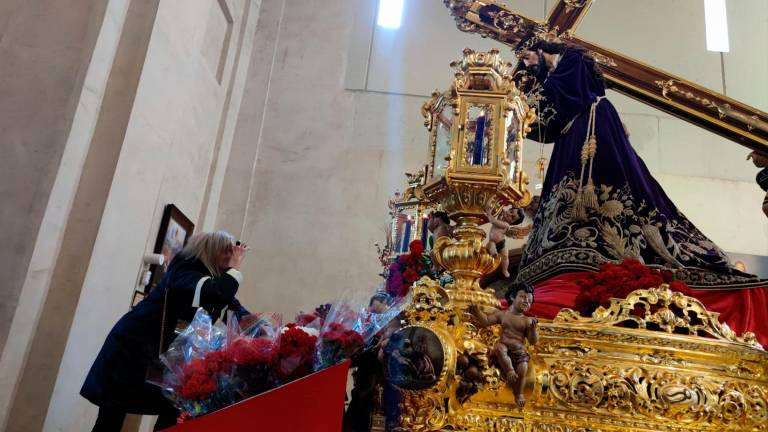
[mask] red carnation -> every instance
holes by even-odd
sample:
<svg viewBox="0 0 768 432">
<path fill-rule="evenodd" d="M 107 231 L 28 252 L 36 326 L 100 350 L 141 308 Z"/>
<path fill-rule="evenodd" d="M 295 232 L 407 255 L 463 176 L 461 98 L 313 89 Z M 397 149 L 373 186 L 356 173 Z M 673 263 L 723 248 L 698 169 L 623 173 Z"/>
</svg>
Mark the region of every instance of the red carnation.
<svg viewBox="0 0 768 432">
<path fill-rule="evenodd" d="M 255 339 L 245 337 L 236 339 L 229 348 L 229 352 L 233 362 L 238 365 L 247 365 L 268 364 L 272 362 L 275 354 L 275 346 L 271 340 L 264 338 L 259 338 Z"/>
<path fill-rule="evenodd" d="M 414 270 L 409 268 L 403 274 L 403 278 L 409 285 L 412 284 L 419 279 L 419 274 L 415 271 Z"/>
<path fill-rule="evenodd" d="M 423 243 L 419 240 L 413 240 L 409 245 L 409 250 L 412 255 L 419 255 L 419 256 L 424 252 L 424 248 Z"/>
<path fill-rule="evenodd" d="M 329 325 L 328 330 L 321 335 L 321 344 L 319 354 L 322 366 L 328 366 L 337 363 L 353 356 L 363 348 L 365 342 L 362 336 L 358 333 L 340 322 L 334 322 Z"/>
<path fill-rule="evenodd" d="M 586 275 L 581 279 L 577 281 L 580 291 L 576 299 L 575 306 L 583 315 L 591 314 L 599 305 L 608 306 L 611 298 L 624 298 L 632 292 L 639 289 L 646 289 L 659 286 L 663 283 L 670 283 L 670 288 L 683 292 L 687 292 L 687 285 L 673 281 L 673 274 L 667 270 L 661 271 L 649 268 L 636 259 L 628 259 L 619 264 L 609 263 L 601 265 L 599 272 Z"/>
<path fill-rule="evenodd" d="M 674 281 L 674 275 L 672 271 L 668 270 L 664 269 L 666 270 L 661 270 L 661 275 L 664 282 L 668 284 Z"/>
<path fill-rule="evenodd" d="M 671 290 L 680 292 L 685 295 L 690 295 L 691 291 L 687 284 L 681 281 L 675 280 L 669 283 L 669 285 Z"/>
<path fill-rule="evenodd" d="M 298 327 L 293 323 L 286 325 L 287 329 L 281 333 L 278 344 L 277 353 L 277 372 L 280 377 L 286 379 L 295 379 L 305 375 L 312 371 L 312 362 L 314 354 L 317 337 L 310 335 Z"/>
</svg>

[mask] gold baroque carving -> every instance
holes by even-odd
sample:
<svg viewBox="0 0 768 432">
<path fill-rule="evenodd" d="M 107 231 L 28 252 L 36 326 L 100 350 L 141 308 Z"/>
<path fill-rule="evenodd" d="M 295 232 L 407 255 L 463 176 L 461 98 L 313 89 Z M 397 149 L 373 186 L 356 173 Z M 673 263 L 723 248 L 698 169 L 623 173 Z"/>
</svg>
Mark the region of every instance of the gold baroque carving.
<svg viewBox="0 0 768 432">
<path fill-rule="evenodd" d="M 580 9 L 586 6 L 591 0 L 563 0 L 564 5 L 565 4 L 566 8 L 566 12 L 569 13 L 575 9 Z"/>
<path fill-rule="evenodd" d="M 690 90 L 684 90 L 681 86 L 685 84 L 673 79 L 668 80 L 661 80 L 653 82 L 662 89 L 662 96 L 669 101 L 673 101 L 670 94 L 690 100 L 694 101 L 706 108 L 716 111 L 720 119 L 724 119 L 726 117 L 730 117 L 738 120 L 746 124 L 748 132 L 757 129 L 768 132 L 768 122 L 763 121 L 756 115 L 747 115 L 737 110 L 733 109 L 731 105 L 726 103 L 721 105 L 710 99 L 705 96 L 702 96 Z"/>
<path fill-rule="evenodd" d="M 614 59 L 601 53 L 589 50 L 588 52 L 590 56 L 592 56 L 597 63 L 606 66 L 615 67 L 619 66 Z"/>
<path fill-rule="evenodd" d="M 723 382 L 713 377 L 701 376 L 666 370 L 655 370 L 644 367 L 633 367 L 625 368 L 599 363 L 568 360 L 558 361 L 551 365 L 548 391 L 538 403 L 540 407 L 554 404 L 567 409 L 579 409 L 606 416 L 610 415 L 640 417 L 655 420 L 662 418 L 666 421 L 715 425 L 731 427 L 737 424 L 748 430 L 761 424 L 764 430 L 768 421 L 768 397 L 764 387 L 748 382 Z"/>
<path fill-rule="evenodd" d="M 591 318 L 583 318 L 576 312 L 569 309 L 562 310 L 555 318 L 556 323 L 600 324 L 614 326 L 633 322 L 640 330 L 655 327 L 667 333 L 685 331 L 690 335 L 706 335 L 721 340 L 762 350 L 762 346 L 758 343 L 754 334 L 746 331 L 742 336 L 738 336 L 725 324 L 718 322 L 719 313 L 707 311 L 703 304 L 695 298 L 683 295 L 682 293 L 670 290 L 668 285 L 664 284 L 659 287 L 634 291 L 628 295 L 626 299 L 612 299 L 609 308 L 600 307 L 593 313 Z M 637 307 L 643 312 L 641 316 L 636 315 Z"/>
</svg>

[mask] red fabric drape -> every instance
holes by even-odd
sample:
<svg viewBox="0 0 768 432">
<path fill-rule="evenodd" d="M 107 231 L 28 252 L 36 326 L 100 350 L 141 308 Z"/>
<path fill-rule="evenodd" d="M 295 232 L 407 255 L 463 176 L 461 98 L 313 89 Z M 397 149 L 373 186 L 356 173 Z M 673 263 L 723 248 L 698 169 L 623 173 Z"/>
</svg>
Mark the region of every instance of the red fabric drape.
<svg viewBox="0 0 768 432">
<path fill-rule="evenodd" d="M 758 340 L 764 347 L 768 347 L 768 318 L 766 314 L 768 310 L 768 287 L 733 290 L 692 290 L 692 295 L 704 304 L 708 310 L 720 313 L 720 321 L 725 323 L 739 335 L 747 330 L 756 334 Z M 535 298 L 534 303 L 528 314 L 552 320 L 561 308 L 574 308 L 575 300 L 579 292 L 579 287 L 576 282 L 586 274 L 582 272 L 560 274 L 547 280 L 535 284 Z"/>
<path fill-rule="evenodd" d="M 243 432 L 292 431 L 337 432 L 341 430 L 344 410 L 345 389 L 350 361 L 342 363 L 309 375 L 285 385 L 245 400 L 220 410 L 164 430 L 171 432 L 198 432 L 231 431 Z"/>
</svg>

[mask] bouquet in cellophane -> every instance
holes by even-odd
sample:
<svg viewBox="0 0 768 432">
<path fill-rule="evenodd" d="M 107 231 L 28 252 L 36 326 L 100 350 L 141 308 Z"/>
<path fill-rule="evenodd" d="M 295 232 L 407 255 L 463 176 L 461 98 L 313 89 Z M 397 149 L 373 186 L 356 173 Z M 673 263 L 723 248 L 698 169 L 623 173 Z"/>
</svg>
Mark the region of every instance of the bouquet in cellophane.
<svg viewBox="0 0 768 432">
<path fill-rule="evenodd" d="M 317 343 L 317 350 L 315 358 L 315 370 L 320 370 L 351 358 L 363 350 L 377 333 L 385 327 L 400 314 L 406 301 L 402 299 L 391 305 L 385 311 L 378 313 L 369 310 L 369 293 L 346 294 L 343 299 L 332 306 L 321 329 Z"/>
<path fill-rule="evenodd" d="M 192 416 L 198 416 L 228 406 L 242 398 L 242 385 L 233 374 L 233 365 L 225 349 L 226 339 L 226 329 L 212 324 L 211 318 L 201 307 L 196 313 L 192 322 L 170 345 L 167 351 L 160 357 L 166 368 L 162 385 L 163 393 L 182 411 Z"/>
<path fill-rule="evenodd" d="M 403 301 L 383 313 L 370 313 L 365 302 L 345 300 L 334 305 L 322 305 L 313 312 L 298 314 L 293 322 L 283 325 L 280 315 L 249 315 L 239 322 L 231 316 L 226 325 L 213 325 L 211 318 L 203 308 L 199 308 L 192 322 L 170 345 L 167 351 L 160 356 L 166 369 L 160 384 L 165 396 L 181 410 L 183 419 L 203 415 L 297 379 L 350 358 L 363 350 L 369 340 L 400 313 Z"/>
<path fill-rule="evenodd" d="M 270 316 L 252 315 L 242 322 L 238 323 L 234 316 L 230 318 L 228 325 L 227 354 L 233 365 L 233 374 L 242 387 L 241 393 L 245 397 L 249 397 L 271 389 L 277 385 L 273 372 L 273 366 L 275 362 L 278 330 L 282 325 L 280 315 L 274 314 Z"/>
</svg>

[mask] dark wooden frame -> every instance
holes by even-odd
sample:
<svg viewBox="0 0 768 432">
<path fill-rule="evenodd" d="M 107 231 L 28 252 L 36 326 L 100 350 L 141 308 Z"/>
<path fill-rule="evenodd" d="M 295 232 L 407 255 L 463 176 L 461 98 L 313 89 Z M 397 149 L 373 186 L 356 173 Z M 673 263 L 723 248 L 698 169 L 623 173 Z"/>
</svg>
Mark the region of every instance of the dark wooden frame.
<svg viewBox="0 0 768 432">
<path fill-rule="evenodd" d="M 146 293 L 144 291 L 136 290 L 135 290 L 132 297 L 130 309 L 132 309 L 146 297 Z"/>
<path fill-rule="evenodd" d="M 162 249 L 169 225 L 171 219 L 177 222 L 180 226 L 186 230 L 187 234 L 184 240 L 184 246 L 194 232 L 195 224 L 173 204 L 167 204 L 164 210 L 153 251 L 154 253 L 158 254 L 162 253 Z M 151 275 L 150 280 L 148 285 L 144 287 L 144 292 L 148 293 L 159 283 L 161 278 L 164 273 L 160 265 L 151 265 L 149 269 Z M 164 263 L 165 267 L 171 263 Z"/>
</svg>

